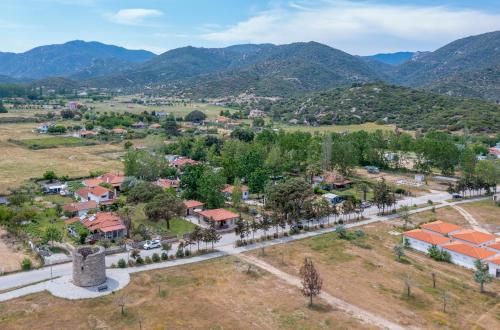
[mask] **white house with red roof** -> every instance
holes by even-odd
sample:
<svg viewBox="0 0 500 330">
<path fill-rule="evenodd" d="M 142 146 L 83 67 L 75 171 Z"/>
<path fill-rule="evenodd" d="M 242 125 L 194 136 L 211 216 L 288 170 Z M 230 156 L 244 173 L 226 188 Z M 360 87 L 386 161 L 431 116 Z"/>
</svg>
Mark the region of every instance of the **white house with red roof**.
<svg viewBox="0 0 500 330">
<path fill-rule="evenodd" d="M 198 163 L 199 162 L 192 159 L 184 157 L 179 157 L 177 158 L 176 158 L 170 162 L 170 165 L 178 169 L 180 169 L 185 166 L 188 165 L 194 165 Z"/>
<path fill-rule="evenodd" d="M 465 243 L 481 247 L 492 244 L 496 241 L 496 236 L 488 233 L 478 231 L 471 229 L 465 229 L 454 233 L 450 235 L 456 241 Z"/>
<path fill-rule="evenodd" d="M 239 215 L 231 211 L 225 209 L 219 208 L 221 209 L 215 209 L 202 211 L 198 212 L 199 219 L 205 221 L 206 223 L 215 222 L 217 228 L 228 228 L 234 226 L 236 222 L 239 218 Z"/>
<path fill-rule="evenodd" d="M 74 203 L 67 204 L 63 206 L 63 211 L 68 214 L 72 217 L 76 216 L 80 217 L 81 216 L 85 216 L 89 211 L 93 210 L 97 210 L 98 206 L 96 202 L 94 200 L 90 200 L 92 201 L 89 201 Z"/>
<path fill-rule="evenodd" d="M 186 210 L 186 216 L 193 215 L 194 215 L 198 212 L 202 211 L 204 206 L 204 203 L 194 200 L 187 200 L 183 202 L 185 206 Z"/>
<path fill-rule="evenodd" d="M 422 230 L 430 232 L 441 235 L 448 236 L 463 230 L 463 228 L 457 225 L 440 221 L 432 221 L 434 222 L 425 223 L 420 226 Z"/>
<path fill-rule="evenodd" d="M 475 246 L 457 241 L 452 241 L 454 242 L 443 244 L 441 245 L 441 249 L 450 253 L 451 257 L 451 262 L 458 265 L 471 269 L 475 269 L 475 263 L 477 260 L 484 261 L 496 255 L 496 253 L 490 250 L 481 247 Z"/>
<path fill-rule="evenodd" d="M 116 172 L 109 172 L 95 178 L 86 179 L 82 181 L 83 185 L 89 188 L 93 188 L 98 186 L 104 183 L 111 185 L 114 189 L 114 194 L 117 195 L 120 190 L 120 188 L 126 177 L 122 173 Z"/>
<path fill-rule="evenodd" d="M 494 257 L 491 258 L 486 261 L 488 265 L 489 273 L 492 276 L 496 278 L 500 278 L 500 254 L 499 254 Z"/>
<path fill-rule="evenodd" d="M 420 229 L 414 229 L 416 230 L 411 230 L 404 233 L 404 237 L 409 243 L 411 248 L 417 250 L 421 252 L 428 253 L 429 248 L 433 246 L 438 246 L 442 244 L 451 242 L 451 239 L 438 234 Z"/>
<path fill-rule="evenodd" d="M 114 201 L 114 194 L 111 190 L 101 186 L 97 186 L 92 188 L 83 188 L 79 189 L 75 192 L 75 196 L 78 200 L 82 202 L 89 201 L 94 201 L 98 204 L 108 204 Z"/>
<path fill-rule="evenodd" d="M 94 215 L 86 217 L 81 219 L 81 223 L 90 231 L 95 238 L 100 238 L 104 237 L 110 239 L 114 239 L 124 237 L 127 233 L 126 227 L 123 224 L 121 218 L 117 214 L 110 212 L 99 212 Z"/>
<path fill-rule="evenodd" d="M 232 185 L 226 184 L 222 192 L 223 192 L 223 194 L 226 199 L 230 200 L 234 189 L 234 186 Z M 249 198 L 249 190 L 248 186 L 244 185 L 241 185 L 242 200 L 248 200 Z"/>
</svg>

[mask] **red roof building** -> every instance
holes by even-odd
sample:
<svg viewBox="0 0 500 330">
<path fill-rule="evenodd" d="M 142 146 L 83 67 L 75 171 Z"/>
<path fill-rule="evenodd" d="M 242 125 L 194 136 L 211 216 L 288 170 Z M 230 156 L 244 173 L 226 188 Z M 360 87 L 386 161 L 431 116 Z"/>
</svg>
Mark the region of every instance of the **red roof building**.
<svg viewBox="0 0 500 330">
<path fill-rule="evenodd" d="M 494 256 L 496 253 L 492 251 L 482 248 L 459 242 L 450 242 L 452 243 L 442 244 L 441 247 L 444 250 L 455 252 L 462 255 L 468 256 L 477 260 L 482 260 Z"/>
<path fill-rule="evenodd" d="M 85 218 L 81 220 L 82 223 L 91 233 L 99 238 L 104 237 L 111 239 L 122 237 L 126 235 L 126 228 L 123 224 L 120 218 L 117 214 L 110 212 L 99 212 L 94 215 Z"/>
<path fill-rule="evenodd" d="M 231 211 L 220 208 L 221 209 L 215 209 L 198 212 L 199 217 L 204 221 L 208 223 L 212 222 L 212 221 L 217 223 L 219 227 L 225 228 L 234 225 L 236 221 L 239 217 L 239 215 Z"/>
<path fill-rule="evenodd" d="M 180 180 L 178 179 L 167 179 L 159 178 L 154 184 L 164 189 L 168 189 L 171 188 L 175 189 L 179 188 L 180 184 Z"/>
<path fill-rule="evenodd" d="M 469 229 L 464 230 L 451 234 L 450 236 L 459 241 L 460 241 L 478 246 L 482 246 L 490 244 L 495 242 L 496 236 L 491 234 Z"/>
<path fill-rule="evenodd" d="M 78 216 L 84 215 L 90 210 L 97 209 L 98 206 L 96 201 L 91 200 L 91 201 L 80 202 L 78 203 L 73 203 L 67 204 L 63 206 L 63 211 L 68 213 L 75 214 L 80 215 Z"/>
<path fill-rule="evenodd" d="M 437 233 L 443 235 L 448 235 L 455 232 L 462 230 L 463 230 L 463 228 L 457 225 L 440 221 L 435 221 L 427 223 L 421 225 L 420 227 L 425 230 Z"/>
</svg>

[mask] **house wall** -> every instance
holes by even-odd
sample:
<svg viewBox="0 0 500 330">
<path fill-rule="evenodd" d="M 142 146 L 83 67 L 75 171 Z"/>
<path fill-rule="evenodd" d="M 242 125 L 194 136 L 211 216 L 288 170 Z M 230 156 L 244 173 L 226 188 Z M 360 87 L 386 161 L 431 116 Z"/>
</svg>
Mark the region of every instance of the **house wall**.
<svg viewBox="0 0 500 330">
<path fill-rule="evenodd" d="M 415 239 L 410 237 L 404 236 L 409 241 L 410 245 L 411 248 L 417 250 L 421 252 L 428 253 L 428 250 L 432 245 L 428 243 Z"/>
<path fill-rule="evenodd" d="M 488 262 L 489 270 L 489 274 L 495 278 L 500 278 L 500 265 L 492 263 L 493 262 Z"/>
<path fill-rule="evenodd" d="M 90 193 L 88 195 L 89 200 L 92 200 L 98 203 L 109 200 L 109 192 L 106 192 L 105 194 L 101 196 L 97 196 Z"/>
<path fill-rule="evenodd" d="M 450 253 L 451 257 L 451 262 L 457 265 L 458 265 L 471 269 L 475 269 L 475 265 L 474 264 L 477 259 L 464 255 L 445 249 L 444 250 Z"/>
</svg>

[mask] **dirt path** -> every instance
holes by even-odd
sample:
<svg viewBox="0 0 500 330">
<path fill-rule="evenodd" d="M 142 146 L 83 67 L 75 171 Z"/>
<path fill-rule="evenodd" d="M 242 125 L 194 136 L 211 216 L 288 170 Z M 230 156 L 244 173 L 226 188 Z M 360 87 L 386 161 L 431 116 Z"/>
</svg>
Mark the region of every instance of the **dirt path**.
<svg viewBox="0 0 500 330">
<path fill-rule="evenodd" d="M 449 203 L 445 202 L 442 204 L 448 204 L 453 208 L 459 212 L 472 227 L 475 230 L 487 233 L 489 233 L 487 230 L 482 227 L 481 226 L 475 218 L 467 211 L 463 208 L 457 205 L 453 205 Z"/>
<path fill-rule="evenodd" d="M 345 301 L 335 297 L 324 291 L 322 291 L 319 296 L 319 297 L 332 306 L 342 310 L 365 323 L 379 327 L 383 329 L 389 329 L 402 330 L 406 328 L 358 307 L 354 305 L 350 304 Z M 241 254 L 237 256 L 245 261 L 263 269 L 276 276 L 282 280 L 294 286 L 301 287 L 301 280 L 297 277 L 290 275 L 259 259 L 251 256 Z"/>
</svg>

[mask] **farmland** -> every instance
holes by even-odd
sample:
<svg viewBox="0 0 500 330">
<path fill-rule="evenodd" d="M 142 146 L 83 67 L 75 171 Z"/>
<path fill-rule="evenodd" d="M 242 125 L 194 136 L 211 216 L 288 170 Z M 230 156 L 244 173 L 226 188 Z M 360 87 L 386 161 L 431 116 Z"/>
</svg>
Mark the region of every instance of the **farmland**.
<svg viewBox="0 0 500 330">
<path fill-rule="evenodd" d="M 312 308 L 308 308 L 306 300 L 296 288 L 287 285 L 270 275 L 254 268 L 249 272 L 246 264 L 233 257 L 226 257 L 202 263 L 156 271 L 144 272 L 134 275 L 129 285 L 121 292 L 91 300 L 70 301 L 53 297 L 44 292 L 0 304 L 0 327 L 6 329 L 24 329 L 28 328 L 45 329 L 69 328 L 76 329 L 139 329 L 139 322 L 143 329 L 256 329 L 325 329 L 329 328 L 350 329 L 371 329 L 348 315 L 321 303 Z M 121 316 L 117 302 L 122 296 L 126 297 L 125 315 Z"/>
</svg>

